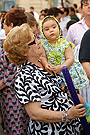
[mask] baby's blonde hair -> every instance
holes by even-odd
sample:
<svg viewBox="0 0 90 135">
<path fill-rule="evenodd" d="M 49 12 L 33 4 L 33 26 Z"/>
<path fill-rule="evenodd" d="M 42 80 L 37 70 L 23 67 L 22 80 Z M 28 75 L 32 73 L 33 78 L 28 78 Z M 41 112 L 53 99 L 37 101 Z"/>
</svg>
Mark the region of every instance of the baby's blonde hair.
<svg viewBox="0 0 90 135">
<path fill-rule="evenodd" d="M 7 36 L 3 46 L 4 46 L 4 50 L 7 52 L 7 56 L 10 61 L 11 62 L 17 64 L 15 65 L 20 65 L 26 61 L 27 61 L 27 56 L 23 55 L 26 54 L 27 54 L 29 49 L 28 43 L 31 39 L 31 36 L 32 30 L 28 24 L 26 23 L 24 24 L 20 25 L 22 26 L 17 26 L 10 30 L 10 31 Z"/>
</svg>

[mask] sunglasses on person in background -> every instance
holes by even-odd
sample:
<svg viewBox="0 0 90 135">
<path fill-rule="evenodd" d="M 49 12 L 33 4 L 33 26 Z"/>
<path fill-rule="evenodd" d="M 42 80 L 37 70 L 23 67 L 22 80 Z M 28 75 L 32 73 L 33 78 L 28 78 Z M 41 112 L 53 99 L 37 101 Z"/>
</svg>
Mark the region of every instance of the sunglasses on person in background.
<svg viewBox="0 0 90 135">
<path fill-rule="evenodd" d="M 27 45 L 29 46 L 35 44 L 36 44 L 36 43 L 35 39 L 36 40 L 35 38 L 33 42 L 32 40 L 32 42 Z"/>
</svg>

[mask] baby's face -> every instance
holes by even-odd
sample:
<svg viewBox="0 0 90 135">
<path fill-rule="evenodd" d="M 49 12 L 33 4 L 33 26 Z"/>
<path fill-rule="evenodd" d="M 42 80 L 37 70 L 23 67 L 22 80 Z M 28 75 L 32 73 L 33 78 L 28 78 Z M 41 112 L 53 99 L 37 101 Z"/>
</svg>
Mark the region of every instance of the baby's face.
<svg viewBox="0 0 90 135">
<path fill-rule="evenodd" d="M 43 23 L 43 30 L 45 37 L 49 40 L 54 40 L 58 37 L 59 37 L 60 32 L 59 27 L 56 21 L 54 20 L 47 20 L 47 21 Z"/>
</svg>

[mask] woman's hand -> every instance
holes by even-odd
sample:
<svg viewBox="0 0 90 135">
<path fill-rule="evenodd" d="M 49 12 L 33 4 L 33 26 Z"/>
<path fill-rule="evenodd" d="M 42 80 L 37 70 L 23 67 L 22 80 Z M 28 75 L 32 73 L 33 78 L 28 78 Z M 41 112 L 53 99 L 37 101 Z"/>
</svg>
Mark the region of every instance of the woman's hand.
<svg viewBox="0 0 90 135">
<path fill-rule="evenodd" d="M 62 71 L 61 70 L 60 66 L 56 66 L 54 67 L 53 67 L 50 69 L 54 71 L 54 73 L 58 73 Z"/>
<path fill-rule="evenodd" d="M 68 117 L 67 115 L 67 119 L 70 119 L 68 120 L 73 119 L 80 117 L 84 117 L 86 115 L 85 110 L 86 109 L 81 107 L 83 107 L 83 104 L 79 104 L 75 106 L 74 106 L 67 111 Z"/>
</svg>

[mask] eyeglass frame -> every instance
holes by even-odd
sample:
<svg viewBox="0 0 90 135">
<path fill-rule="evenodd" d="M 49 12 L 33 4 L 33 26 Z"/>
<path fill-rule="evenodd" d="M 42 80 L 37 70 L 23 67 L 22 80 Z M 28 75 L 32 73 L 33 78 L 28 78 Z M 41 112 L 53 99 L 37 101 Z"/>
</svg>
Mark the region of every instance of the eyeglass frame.
<svg viewBox="0 0 90 135">
<path fill-rule="evenodd" d="M 36 44 L 36 39 L 40 40 L 39 39 L 41 38 L 36 36 L 38 35 L 34 35 L 35 36 L 34 41 L 33 41 L 27 45 L 29 46 L 35 44 Z"/>
<path fill-rule="evenodd" d="M 35 38 L 34 41 L 33 41 L 29 43 L 28 42 L 28 46 L 30 46 L 34 44 L 36 44 Z"/>
</svg>

